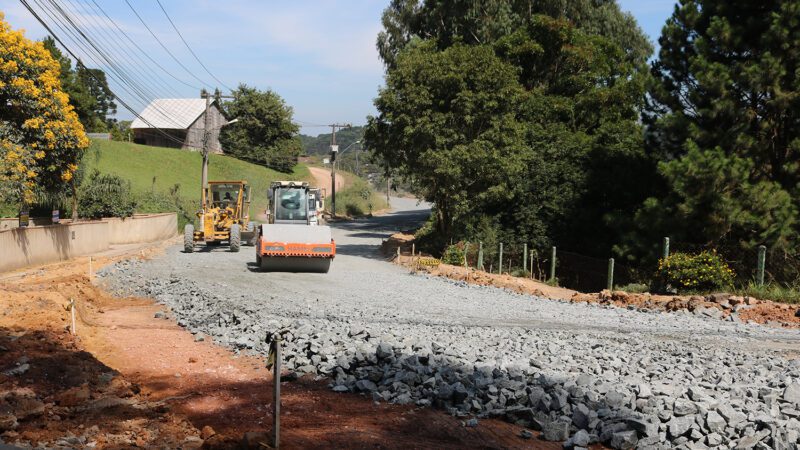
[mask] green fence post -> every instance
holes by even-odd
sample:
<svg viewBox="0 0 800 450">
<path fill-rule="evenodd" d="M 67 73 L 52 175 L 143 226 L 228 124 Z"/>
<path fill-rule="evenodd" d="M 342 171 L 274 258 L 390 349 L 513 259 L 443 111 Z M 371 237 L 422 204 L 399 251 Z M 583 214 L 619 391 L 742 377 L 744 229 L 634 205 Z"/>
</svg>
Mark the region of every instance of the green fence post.
<svg viewBox="0 0 800 450">
<path fill-rule="evenodd" d="M 468 260 L 469 242 L 466 242 L 465 244 L 464 257 L 464 267 L 468 268 L 469 267 Z"/>
<path fill-rule="evenodd" d="M 527 272 L 528 268 L 528 248 L 527 243 L 524 244 L 523 267 L 523 272 Z"/>
<path fill-rule="evenodd" d="M 763 244 L 758 247 L 757 275 L 757 283 L 760 287 L 764 284 L 765 264 L 766 248 Z"/>
<path fill-rule="evenodd" d="M 477 266 L 478 270 L 484 270 L 483 257 L 483 243 L 479 241 L 479 246 L 478 257 Z"/>
<path fill-rule="evenodd" d="M 552 248 L 552 252 L 550 266 L 550 281 L 553 282 L 555 281 L 556 265 L 556 261 L 557 253 L 556 248 L 554 245 Z"/>
<path fill-rule="evenodd" d="M 613 258 L 609 258 L 608 265 L 608 287 L 607 287 L 609 291 L 613 291 L 614 279 L 614 258 L 612 257 Z"/>
<path fill-rule="evenodd" d="M 663 249 L 662 258 L 665 260 L 669 257 L 670 253 L 670 241 L 669 237 L 664 237 L 663 240 Z"/>
<path fill-rule="evenodd" d="M 503 243 L 500 243 L 499 246 L 499 265 L 498 263 L 499 269 L 499 274 L 502 274 L 503 262 Z"/>
</svg>

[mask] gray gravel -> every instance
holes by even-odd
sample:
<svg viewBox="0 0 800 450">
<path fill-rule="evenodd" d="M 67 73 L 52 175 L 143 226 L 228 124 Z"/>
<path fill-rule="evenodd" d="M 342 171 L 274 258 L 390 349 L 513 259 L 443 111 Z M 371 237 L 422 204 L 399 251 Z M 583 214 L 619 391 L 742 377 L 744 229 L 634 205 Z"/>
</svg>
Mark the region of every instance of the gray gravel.
<svg viewBox="0 0 800 450">
<path fill-rule="evenodd" d="M 180 324 L 200 336 L 206 335 L 238 351 L 267 352 L 269 334 L 282 333 L 286 366 L 291 370 L 330 377 L 332 390 L 343 392 L 361 392 L 377 401 L 434 406 L 465 418 L 465 424 L 478 427 L 480 418 L 499 417 L 543 432 L 544 438 L 564 442 L 569 449 L 600 442 L 613 448 L 797 448 L 800 424 L 800 361 L 794 359 L 800 346 L 800 332 L 694 316 L 688 313 L 645 312 L 541 299 L 508 291 L 417 275 L 382 260 L 376 249 L 385 235 L 418 222 L 426 211 L 409 200 L 392 199 L 399 212 L 384 217 L 334 225 L 338 254 L 328 274 L 260 273 L 255 268 L 253 248 L 230 254 L 222 248 L 185 255 L 176 245 L 163 256 L 147 262 L 122 262 L 98 273 L 116 293 L 150 296 L 170 307 Z"/>
</svg>

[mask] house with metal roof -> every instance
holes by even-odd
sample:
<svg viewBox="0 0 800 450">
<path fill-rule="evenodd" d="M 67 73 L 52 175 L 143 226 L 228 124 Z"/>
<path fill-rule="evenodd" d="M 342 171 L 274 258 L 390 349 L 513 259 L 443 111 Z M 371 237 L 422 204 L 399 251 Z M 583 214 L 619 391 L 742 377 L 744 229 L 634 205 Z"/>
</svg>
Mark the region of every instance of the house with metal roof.
<svg viewBox="0 0 800 450">
<path fill-rule="evenodd" d="M 135 143 L 153 146 L 201 150 L 203 146 L 203 139 L 206 123 L 205 112 L 206 100 L 201 98 L 186 98 L 184 99 L 154 99 L 132 122 L 130 127 L 133 132 L 133 139 Z M 223 153 L 219 138 L 220 128 L 228 122 L 218 108 L 213 99 L 209 109 L 208 125 L 209 129 L 209 148 L 211 153 Z"/>
</svg>

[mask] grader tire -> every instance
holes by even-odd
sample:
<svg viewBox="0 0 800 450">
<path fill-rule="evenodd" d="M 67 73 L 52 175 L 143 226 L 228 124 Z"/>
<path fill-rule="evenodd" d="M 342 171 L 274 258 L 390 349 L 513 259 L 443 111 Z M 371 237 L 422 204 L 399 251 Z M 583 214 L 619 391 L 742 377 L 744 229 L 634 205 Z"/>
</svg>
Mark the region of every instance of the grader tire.
<svg viewBox="0 0 800 450">
<path fill-rule="evenodd" d="M 247 231 L 249 236 L 252 236 L 248 240 L 246 244 L 247 245 L 251 246 L 255 246 L 256 244 L 257 238 L 256 227 L 256 223 L 252 221 L 251 221 L 247 223 Z"/>
<path fill-rule="evenodd" d="M 239 224 L 232 224 L 230 231 L 230 239 L 229 237 L 230 251 L 233 252 L 239 252 L 241 245 L 241 229 Z"/>
<path fill-rule="evenodd" d="M 192 224 L 186 224 L 184 231 L 184 253 L 192 253 L 194 249 L 194 228 Z"/>
</svg>

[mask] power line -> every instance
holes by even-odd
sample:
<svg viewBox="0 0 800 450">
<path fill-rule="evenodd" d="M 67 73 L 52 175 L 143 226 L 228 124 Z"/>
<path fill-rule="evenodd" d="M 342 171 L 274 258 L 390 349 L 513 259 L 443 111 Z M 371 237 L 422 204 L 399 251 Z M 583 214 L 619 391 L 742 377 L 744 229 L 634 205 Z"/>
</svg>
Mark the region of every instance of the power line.
<svg viewBox="0 0 800 450">
<path fill-rule="evenodd" d="M 79 2 L 78 4 L 84 13 L 83 15 L 73 7 L 71 10 L 73 12 L 75 21 L 81 24 L 86 31 L 86 34 L 91 36 L 95 41 L 99 41 L 99 46 L 103 48 L 109 55 L 114 51 L 114 56 L 127 66 L 129 71 L 140 76 L 138 81 L 143 85 L 148 83 L 152 83 L 156 85 L 156 89 L 163 89 L 166 91 L 174 91 L 171 87 L 164 83 L 161 79 L 153 77 L 150 73 L 142 69 L 150 69 L 147 65 L 134 63 L 132 56 L 124 46 L 109 44 L 107 37 L 114 41 L 114 37 L 109 35 L 102 26 L 98 26 L 98 22 L 94 18 Z M 84 19 L 86 16 L 93 22 L 90 24 Z M 64 2 L 71 6 L 76 2 Z M 99 30 L 92 34 L 92 28 Z M 154 89 L 149 89 L 153 92 L 158 92 Z"/>
<path fill-rule="evenodd" d="M 64 9 L 53 0 L 48 0 L 49 2 L 66 22 L 65 29 L 71 26 L 80 37 L 75 37 L 75 33 L 69 32 L 73 37 L 73 41 L 81 45 L 83 40 L 103 60 L 106 62 L 110 70 L 109 75 L 116 74 L 120 79 L 123 89 L 131 93 L 126 87 L 130 87 L 134 95 L 138 96 L 143 102 L 143 104 L 149 104 L 151 99 L 157 97 L 157 95 L 145 87 L 140 86 L 134 79 L 100 48 L 97 43 L 90 38 Z M 155 106 L 154 109 L 158 111 L 163 117 L 174 124 L 177 128 L 181 128 L 180 124 L 175 121 L 168 113 Z M 61 23 L 65 23 L 54 14 L 50 14 L 51 10 L 37 0 L 33 0 L 51 17 Z M 92 51 L 84 48 L 87 52 L 87 56 L 91 57 Z M 94 62 L 99 66 L 103 66 L 96 61 Z"/>
<path fill-rule="evenodd" d="M 149 60 L 169 76 L 182 84 L 196 90 L 201 90 L 203 87 L 194 86 L 175 76 L 149 55 L 149 53 L 145 51 L 111 18 L 95 0 L 91 0 L 91 1 L 114 27 Z"/>
<path fill-rule="evenodd" d="M 80 60 L 76 54 L 69 48 L 38 13 L 34 9 L 26 0 L 19 0 L 23 5 L 64 49 L 77 61 Z M 176 142 L 182 145 L 183 141 L 177 139 L 158 128 L 136 112 L 128 103 L 112 91 L 111 93 L 124 108 L 156 130 L 169 140 Z M 92 72 L 88 72 L 89 76 L 96 80 L 95 81 L 100 82 Z M 60 29 L 62 27 L 58 24 L 57 25 Z"/>
<path fill-rule="evenodd" d="M 182 63 L 178 59 L 163 43 L 156 35 L 130 3 L 129 0 L 124 0 L 127 5 L 136 16 L 142 24 L 159 44 L 172 58 L 172 59 L 191 75 L 194 78 L 198 81 L 204 86 L 208 86 L 205 82 L 199 78 L 190 70 Z"/>
<path fill-rule="evenodd" d="M 228 90 L 232 92 L 234 90 L 228 86 L 209 71 L 209 70 L 192 49 L 181 33 L 178 29 L 173 21 L 161 3 L 160 0 L 156 0 L 159 6 L 170 23 L 175 31 L 178 35 L 186 47 L 195 59 L 210 76 Z"/>
<path fill-rule="evenodd" d="M 128 43 L 121 39 L 118 34 L 113 34 L 113 29 L 105 23 L 98 19 L 100 17 L 93 8 L 90 12 L 91 5 L 84 6 L 84 3 L 80 1 L 72 1 L 71 4 L 77 4 L 81 11 L 82 15 L 91 21 L 91 26 L 98 30 L 98 34 L 102 34 L 106 43 L 111 42 L 117 45 L 110 45 L 110 48 L 117 50 L 129 67 L 135 67 L 140 69 L 149 82 L 152 82 L 165 91 L 168 91 L 176 95 L 180 95 L 174 87 L 164 81 Z M 73 9 L 77 14 L 79 13 Z"/>
</svg>

